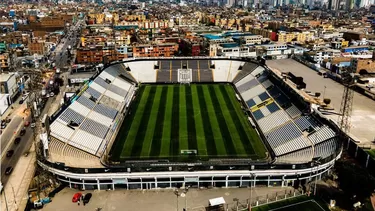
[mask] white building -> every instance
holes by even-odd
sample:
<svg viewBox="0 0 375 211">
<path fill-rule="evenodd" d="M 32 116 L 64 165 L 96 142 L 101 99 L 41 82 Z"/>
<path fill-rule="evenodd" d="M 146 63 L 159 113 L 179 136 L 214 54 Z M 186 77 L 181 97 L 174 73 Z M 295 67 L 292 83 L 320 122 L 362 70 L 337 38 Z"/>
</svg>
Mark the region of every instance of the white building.
<svg viewBox="0 0 375 211">
<path fill-rule="evenodd" d="M 235 43 L 231 44 L 223 44 L 218 46 L 217 48 L 217 52 L 216 56 L 222 56 L 231 57 L 229 56 L 238 57 L 256 57 L 257 55 L 256 50 L 254 47 L 250 46 L 239 46 Z"/>
<path fill-rule="evenodd" d="M 262 42 L 263 36 L 259 35 L 251 35 L 247 36 L 243 36 L 245 37 L 243 38 L 245 41 L 246 45 L 250 45 L 259 44 L 259 46 Z"/>
<path fill-rule="evenodd" d="M 339 57 L 341 56 L 341 52 L 340 50 L 328 49 L 327 50 L 319 51 L 314 51 L 308 52 L 308 54 L 313 61 L 319 63 L 319 64 L 323 62 L 323 60 L 328 59 L 334 58 L 335 57 Z"/>
</svg>

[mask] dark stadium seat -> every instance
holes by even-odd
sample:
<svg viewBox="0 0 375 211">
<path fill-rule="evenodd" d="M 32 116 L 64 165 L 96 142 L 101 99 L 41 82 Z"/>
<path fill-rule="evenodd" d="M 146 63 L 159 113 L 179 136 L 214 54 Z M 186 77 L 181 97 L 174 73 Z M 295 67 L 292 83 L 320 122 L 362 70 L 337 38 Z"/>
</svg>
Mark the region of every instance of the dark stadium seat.
<svg viewBox="0 0 375 211">
<path fill-rule="evenodd" d="M 263 113 L 259 110 L 258 110 L 254 112 L 253 113 L 253 114 L 256 120 L 258 120 L 264 117 Z"/>
<path fill-rule="evenodd" d="M 273 102 L 273 103 L 270 104 L 266 106 L 269 110 L 272 114 L 273 113 L 281 109 L 277 106 L 277 104 Z"/>
</svg>

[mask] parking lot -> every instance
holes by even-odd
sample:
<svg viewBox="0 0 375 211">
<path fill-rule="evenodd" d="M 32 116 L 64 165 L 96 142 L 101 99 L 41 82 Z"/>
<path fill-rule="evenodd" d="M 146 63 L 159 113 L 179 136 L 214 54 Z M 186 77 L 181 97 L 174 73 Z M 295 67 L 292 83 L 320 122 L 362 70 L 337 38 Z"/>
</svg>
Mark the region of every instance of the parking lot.
<svg viewBox="0 0 375 211">
<path fill-rule="evenodd" d="M 89 203 L 85 206 L 72 203 L 72 197 L 78 190 L 66 188 L 59 193 L 53 198 L 51 203 L 46 205 L 43 209 L 43 211 L 71 211 L 78 210 L 83 211 L 94 210 L 99 207 L 104 211 L 108 210 L 135 211 L 151 210 L 170 211 L 175 211 L 177 208 L 177 198 L 172 189 L 144 190 L 136 190 L 94 191 L 82 191 L 82 193 L 92 193 L 92 197 Z M 217 197 L 224 197 L 225 201 L 232 206 L 234 198 L 238 198 L 240 201 L 245 202 L 249 196 L 250 192 L 248 188 L 229 188 L 227 189 L 221 188 L 205 190 L 193 189 L 189 190 L 185 197 L 178 197 L 178 204 L 180 210 L 185 207 L 185 203 L 187 204 L 188 210 L 204 210 L 203 208 L 208 205 L 208 200 Z M 252 199 L 254 200 L 259 196 L 264 196 L 268 194 L 272 195 L 273 193 L 287 190 L 288 192 L 292 188 L 272 187 L 260 187 L 258 188 L 253 188 Z"/>
</svg>

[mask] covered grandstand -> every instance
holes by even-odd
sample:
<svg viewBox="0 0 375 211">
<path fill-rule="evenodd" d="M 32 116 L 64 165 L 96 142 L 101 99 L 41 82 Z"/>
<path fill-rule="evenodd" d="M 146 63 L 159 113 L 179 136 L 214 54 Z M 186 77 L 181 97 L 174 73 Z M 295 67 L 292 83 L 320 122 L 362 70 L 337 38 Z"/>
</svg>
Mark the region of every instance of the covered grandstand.
<svg viewBox="0 0 375 211">
<path fill-rule="evenodd" d="M 50 124 L 51 136 L 66 144 L 98 157 L 101 157 L 116 128 L 120 116 L 125 107 L 130 101 L 134 92 L 135 84 L 127 74 L 119 68 L 119 64 L 106 69 L 97 76 L 94 80 L 87 83 L 76 96 L 71 99 L 71 104 Z"/>
<path fill-rule="evenodd" d="M 258 124 L 274 154 L 276 163 L 305 163 L 317 158 L 323 158 L 327 157 L 327 151 L 334 152 L 337 148 L 337 139 L 336 134 L 333 129 L 322 123 L 311 114 L 304 114 L 293 104 L 291 99 L 279 88 L 271 82 L 272 77 L 269 77 L 270 72 L 265 68 L 260 66 L 249 74 L 245 76 L 235 84 L 242 97 L 252 114 Z"/>
<path fill-rule="evenodd" d="M 289 91 L 293 89 L 283 83 L 282 79 L 266 67 L 251 61 L 240 59 L 206 58 L 170 58 L 166 59 L 156 58 L 153 59 L 133 59 L 113 64 L 94 76 L 71 100 L 70 104 L 59 111 L 52 119 L 50 130 L 50 144 L 49 148 L 52 155 L 44 162 L 58 169 L 62 157 L 74 157 L 81 156 L 91 160 L 97 160 L 95 167 L 101 166 L 108 171 L 114 172 L 118 171 L 124 174 L 121 178 L 130 178 L 126 173 L 150 171 L 158 175 L 160 181 L 162 180 L 172 188 L 172 176 L 161 172 L 174 171 L 173 177 L 186 177 L 184 171 L 203 171 L 222 170 L 230 174 L 229 170 L 237 169 L 235 184 L 247 185 L 253 179 L 244 177 L 249 171 L 255 171 L 261 181 L 265 181 L 269 184 L 272 180 L 272 174 L 276 174 L 275 181 L 284 181 L 287 174 L 291 182 L 296 179 L 294 169 L 310 169 L 312 161 L 318 159 L 327 164 L 316 170 L 315 175 L 321 176 L 331 165 L 331 161 L 341 154 L 335 127 L 326 120 L 321 118 L 310 107 L 309 103 L 303 101 L 294 93 Z M 171 83 L 181 84 L 181 70 L 184 70 L 184 79 L 190 83 L 229 83 L 233 85 L 242 103 L 244 111 L 248 116 L 267 148 L 270 156 L 268 160 L 262 162 L 236 159 L 212 159 L 206 162 L 200 160 L 185 162 L 171 162 L 167 160 L 150 160 L 134 161 L 123 163 L 110 163 L 107 156 L 121 126 L 128 111 L 128 105 L 132 103 L 140 83 L 160 84 Z M 90 169 L 82 171 L 78 170 L 74 174 L 91 173 Z M 224 182 L 228 187 L 228 178 L 223 180 L 221 173 L 219 182 Z M 133 183 L 138 185 L 142 183 L 142 179 Z M 103 173 L 98 178 L 108 178 Z M 210 185 L 215 180 L 212 176 L 212 182 L 207 180 Z M 169 178 L 168 183 L 161 178 Z M 301 170 L 300 175 L 308 173 Z M 76 164 L 75 168 L 79 168 L 81 164 Z M 103 172 L 95 168 L 94 172 Z M 76 180 L 75 184 L 83 184 Z M 276 170 L 279 165 L 282 170 Z M 113 188 L 115 183 L 111 181 Z"/>
</svg>

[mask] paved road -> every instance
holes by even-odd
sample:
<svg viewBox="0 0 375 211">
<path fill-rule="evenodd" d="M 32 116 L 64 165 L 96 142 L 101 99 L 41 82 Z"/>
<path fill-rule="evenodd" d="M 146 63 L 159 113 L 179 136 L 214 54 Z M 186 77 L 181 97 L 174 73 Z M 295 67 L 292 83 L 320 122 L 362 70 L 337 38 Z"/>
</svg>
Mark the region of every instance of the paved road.
<svg viewBox="0 0 375 211">
<path fill-rule="evenodd" d="M 76 25 L 72 26 L 65 37 L 62 41 L 63 42 L 62 45 L 61 49 L 57 49 L 56 55 L 55 58 L 56 62 L 55 63 L 57 68 L 61 68 L 65 66 L 67 62 L 68 58 L 68 54 L 67 51 L 69 44 L 71 47 L 73 51 L 75 44 L 76 43 L 77 43 L 77 34 L 76 30 L 78 30 L 80 22 L 82 21 L 78 21 Z M 70 37 L 70 40 L 67 38 Z M 61 56 L 60 54 L 61 52 Z"/>
<path fill-rule="evenodd" d="M 5 150 L 5 149 L 10 141 L 14 141 L 13 140 L 14 133 L 22 122 L 22 117 L 18 116 L 14 116 L 11 120 L 11 121 L 5 128 L 0 136 L 1 146 L 1 157 L 2 157 Z"/>
<path fill-rule="evenodd" d="M 21 141 L 18 145 L 12 144 L 11 144 L 7 150 L 9 150 L 13 149 L 14 153 L 11 158 L 10 156 L 9 158 L 5 156 L 2 158 L 1 163 L 1 180 L 4 186 L 5 186 L 9 178 L 9 176 L 5 174 L 5 169 L 9 166 L 13 167 L 14 168 L 17 163 L 19 159 L 24 153 L 28 151 L 31 146 L 32 142 L 32 133 L 33 135 L 32 128 L 30 128 L 30 127 L 26 129 L 26 131 L 25 135 L 21 137 Z M 16 137 L 20 137 L 18 132 Z"/>
<path fill-rule="evenodd" d="M 335 110 L 336 112 L 340 111 L 342 96 L 344 89 L 342 85 L 328 78 L 324 78 L 316 73 L 317 72 L 294 60 L 290 59 L 283 59 L 281 60 L 273 60 L 267 61 L 267 65 L 283 72 L 291 72 L 297 76 L 303 77 L 307 86 L 306 89 L 313 92 L 320 92 L 322 97 L 331 99 L 331 105 Z M 375 121 L 375 101 L 359 93 L 354 92 L 353 109 L 351 120 L 351 129 L 350 131 L 354 137 L 359 140 L 362 144 L 371 144 L 375 137 L 375 127 L 373 126 Z M 336 115 L 327 116 L 336 122 L 338 120 L 338 116 Z"/>
</svg>

